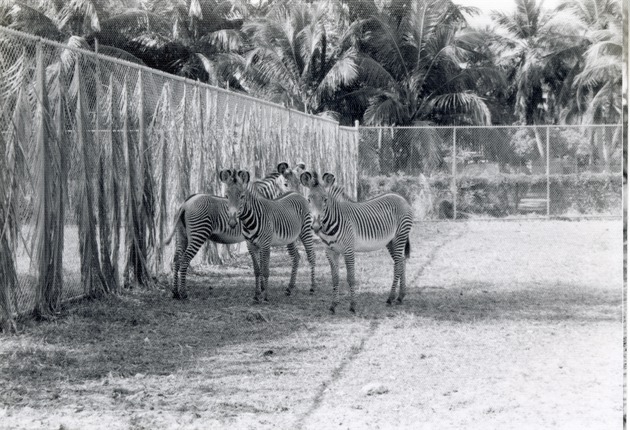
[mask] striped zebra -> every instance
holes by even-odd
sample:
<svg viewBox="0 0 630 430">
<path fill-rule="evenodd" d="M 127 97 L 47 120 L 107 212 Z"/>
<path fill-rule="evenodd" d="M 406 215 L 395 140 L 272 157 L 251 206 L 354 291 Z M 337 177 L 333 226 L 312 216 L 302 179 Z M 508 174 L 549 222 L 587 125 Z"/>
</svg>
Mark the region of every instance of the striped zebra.
<svg viewBox="0 0 630 430">
<path fill-rule="evenodd" d="M 329 196 L 339 201 L 353 202 L 356 203 L 356 201 L 346 194 L 342 186 L 334 185 L 335 179 L 334 175 L 330 173 L 324 173 L 322 176 L 322 185 Z"/>
<path fill-rule="evenodd" d="M 350 311 L 354 313 L 356 308 L 355 289 L 355 252 L 371 251 L 386 247 L 394 261 L 394 273 L 392 287 L 386 303 L 391 304 L 396 296 L 396 287 L 399 286 L 397 302 L 401 304 L 405 294 L 405 265 L 410 253 L 409 236 L 413 220 L 413 212 L 408 202 L 398 194 L 388 193 L 363 202 L 345 201 L 333 196 L 327 191 L 334 183 L 334 175 L 325 173 L 323 183 L 319 181 L 317 173 L 305 172 L 301 176 L 301 183 L 309 189 L 309 202 L 313 219 L 313 229 L 327 246 L 326 254 L 331 267 L 333 286 L 333 299 L 330 309 L 333 314 L 339 301 L 339 256 L 344 255 L 351 298 Z"/>
<path fill-rule="evenodd" d="M 187 298 L 186 285 L 186 277 L 189 264 L 203 244 L 208 240 L 223 244 L 233 244 L 245 241 L 239 224 L 233 228 L 228 225 L 227 204 L 226 198 L 208 194 L 193 194 L 181 205 L 175 217 L 175 225 L 168 238 L 164 241 L 163 246 L 169 244 L 173 236 L 177 233 L 176 244 L 172 268 L 173 272 L 173 285 L 172 289 L 173 297 L 177 299 L 183 299 Z M 258 193 L 268 198 L 276 198 L 287 192 L 298 189 L 299 181 L 299 175 L 304 166 L 300 165 L 294 170 L 289 167 L 288 163 L 282 162 L 277 167 L 277 171 L 270 174 L 261 180 L 255 182 L 254 186 Z"/>
<path fill-rule="evenodd" d="M 263 300 L 268 302 L 269 259 L 271 246 L 286 246 L 292 260 L 292 268 L 290 281 L 285 294 L 290 295 L 295 285 L 300 257 L 296 245 L 298 239 L 303 243 L 311 269 L 311 295 L 315 290 L 315 254 L 313 246 L 313 234 L 311 226 L 311 216 L 308 203 L 301 194 L 291 192 L 274 200 L 266 199 L 257 192 L 256 188 L 250 185 L 250 174 L 246 171 L 237 171 L 228 169 L 220 172 L 220 180 L 227 184 L 228 214 L 228 222 L 231 227 L 236 227 L 240 219 L 243 235 L 247 242 L 247 246 L 252 259 L 255 277 L 255 291 L 254 300 L 259 303 L 261 291 L 263 295 Z"/>
</svg>

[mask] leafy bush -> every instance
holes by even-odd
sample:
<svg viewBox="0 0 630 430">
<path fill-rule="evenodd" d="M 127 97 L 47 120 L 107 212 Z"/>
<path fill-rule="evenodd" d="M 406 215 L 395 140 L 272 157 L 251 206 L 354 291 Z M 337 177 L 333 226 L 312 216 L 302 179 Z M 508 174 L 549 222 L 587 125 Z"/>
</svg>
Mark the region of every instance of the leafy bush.
<svg viewBox="0 0 630 430">
<path fill-rule="evenodd" d="M 535 197 L 546 198 L 546 189 L 547 179 L 545 175 L 509 174 L 504 173 L 487 176 L 461 176 L 457 178 L 457 211 L 469 214 L 484 214 L 499 217 L 519 213 L 519 202 L 525 197 Z M 620 174 L 600 173 L 584 173 L 580 174 L 562 174 L 550 175 L 550 210 L 552 215 L 583 214 L 606 214 L 619 215 L 622 201 L 622 179 Z M 425 206 L 429 200 L 432 207 L 427 212 L 448 217 L 444 213 L 445 201 L 452 206 L 451 176 L 445 174 L 435 175 L 429 178 L 397 174 L 398 175 L 364 177 L 359 180 L 358 199 L 365 199 L 390 191 L 399 193 L 414 205 L 420 197 Z M 431 196 L 428 200 L 427 193 Z"/>
</svg>

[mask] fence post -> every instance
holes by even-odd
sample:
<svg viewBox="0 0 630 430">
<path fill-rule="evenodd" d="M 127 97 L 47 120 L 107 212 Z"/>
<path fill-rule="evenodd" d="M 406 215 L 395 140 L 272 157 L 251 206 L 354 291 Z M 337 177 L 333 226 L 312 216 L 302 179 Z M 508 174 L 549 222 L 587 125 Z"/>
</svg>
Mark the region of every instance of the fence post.
<svg viewBox="0 0 630 430">
<path fill-rule="evenodd" d="M 546 130 L 546 168 L 547 190 L 547 196 L 546 213 L 548 219 L 550 216 L 550 134 L 549 125 L 547 125 Z"/>
<path fill-rule="evenodd" d="M 457 128 L 453 127 L 453 131 L 452 154 L 452 184 L 453 206 L 453 220 L 456 220 L 457 216 L 457 188 L 456 179 L 457 171 L 456 148 L 456 129 Z"/>
</svg>

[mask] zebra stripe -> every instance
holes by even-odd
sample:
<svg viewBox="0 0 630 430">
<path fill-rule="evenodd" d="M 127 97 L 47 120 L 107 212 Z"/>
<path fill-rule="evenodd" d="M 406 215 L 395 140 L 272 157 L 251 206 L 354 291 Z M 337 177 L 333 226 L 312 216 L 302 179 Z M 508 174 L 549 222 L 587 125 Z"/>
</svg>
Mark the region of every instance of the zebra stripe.
<svg viewBox="0 0 630 430">
<path fill-rule="evenodd" d="M 172 265 L 173 275 L 173 285 L 172 289 L 173 297 L 183 299 L 187 297 L 186 286 L 186 275 L 190 262 L 204 243 L 209 240 L 222 244 L 232 244 L 242 242 L 244 239 L 240 224 L 233 227 L 229 226 L 227 198 L 206 194 L 193 194 L 181 205 L 175 217 L 175 225 L 171 233 L 162 246 L 169 244 L 175 234 L 176 236 L 176 246 Z M 291 188 L 295 183 L 279 172 L 274 172 L 253 184 L 259 194 L 266 198 L 275 198 L 287 192 L 287 183 Z"/>
<path fill-rule="evenodd" d="M 302 184 L 309 188 L 309 201 L 313 219 L 313 228 L 327 246 L 327 257 L 330 263 L 333 282 L 333 300 L 330 309 L 333 313 L 339 301 L 338 287 L 339 283 L 339 256 L 344 255 L 351 298 L 350 310 L 354 312 L 356 307 L 355 290 L 355 275 L 354 268 L 356 252 L 370 251 L 386 247 L 394 262 L 394 273 L 392 287 L 387 301 L 390 305 L 396 296 L 396 288 L 398 287 L 398 302 L 401 303 L 406 291 L 406 280 L 405 267 L 410 248 L 409 237 L 413 221 L 413 211 L 407 201 L 400 195 L 393 193 L 385 194 L 363 202 L 349 201 L 339 197 L 338 188 L 331 188 L 334 178 L 332 174 L 325 174 L 323 184 L 319 181 L 316 173 L 304 172 L 301 177 Z"/>
<path fill-rule="evenodd" d="M 249 184 L 249 173 L 243 171 L 237 172 L 227 170 L 221 172 L 221 180 L 227 184 L 229 225 L 236 225 L 238 217 L 252 260 L 255 277 L 255 290 L 254 301 L 260 301 L 260 293 L 263 292 L 263 300 L 268 301 L 269 254 L 271 246 L 286 246 L 292 261 L 291 278 L 285 294 L 290 295 L 295 285 L 300 256 L 295 245 L 299 239 L 302 242 L 306 251 L 311 270 L 311 288 L 309 292 L 313 293 L 315 288 L 315 257 L 311 225 L 312 221 L 308 203 L 302 195 L 292 192 L 275 199 L 267 199 L 259 194 L 256 187 Z"/>
</svg>

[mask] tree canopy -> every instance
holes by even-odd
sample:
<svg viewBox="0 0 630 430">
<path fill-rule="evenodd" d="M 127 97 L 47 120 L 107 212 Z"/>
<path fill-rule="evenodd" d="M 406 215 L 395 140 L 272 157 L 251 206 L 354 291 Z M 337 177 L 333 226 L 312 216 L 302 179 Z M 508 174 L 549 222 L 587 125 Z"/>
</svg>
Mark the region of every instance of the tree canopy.
<svg viewBox="0 0 630 430">
<path fill-rule="evenodd" d="M 243 0 L 139 0 L 127 3 L 92 0 L 57 1 L 33 0 L 17 1 L 5 0 L 0 6 L 0 24 L 61 42 L 94 48 L 98 39 L 99 52 L 146 64 L 157 69 L 254 95 L 306 112 L 333 116 L 346 125 L 356 120 L 372 125 L 415 125 L 620 123 L 622 116 L 622 66 L 623 62 L 622 11 L 621 0 L 562 0 L 554 10 L 545 7 L 542 0 L 515 0 L 513 13 L 492 12 L 492 23 L 485 28 L 472 28 L 467 19 L 480 11 L 458 5 L 449 0 L 291 0 L 250 2 Z"/>
</svg>

